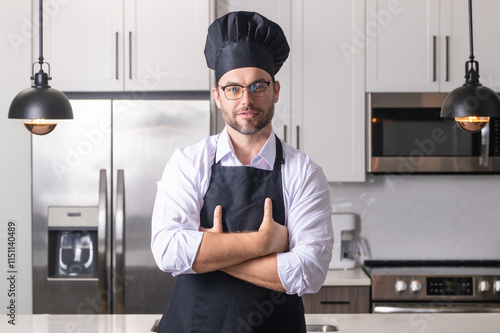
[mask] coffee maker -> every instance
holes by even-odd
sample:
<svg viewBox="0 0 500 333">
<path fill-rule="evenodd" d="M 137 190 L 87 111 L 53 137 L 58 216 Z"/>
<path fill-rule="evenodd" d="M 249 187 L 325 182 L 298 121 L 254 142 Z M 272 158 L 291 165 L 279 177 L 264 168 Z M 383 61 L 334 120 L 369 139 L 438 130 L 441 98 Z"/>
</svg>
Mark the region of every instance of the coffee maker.
<svg viewBox="0 0 500 333">
<path fill-rule="evenodd" d="M 334 245 L 332 255 L 332 259 L 329 266 L 330 269 L 350 269 L 355 267 L 358 254 L 358 249 L 356 235 L 356 218 L 355 214 L 345 213 L 334 213 L 332 216 L 332 220 L 334 235 Z"/>
</svg>

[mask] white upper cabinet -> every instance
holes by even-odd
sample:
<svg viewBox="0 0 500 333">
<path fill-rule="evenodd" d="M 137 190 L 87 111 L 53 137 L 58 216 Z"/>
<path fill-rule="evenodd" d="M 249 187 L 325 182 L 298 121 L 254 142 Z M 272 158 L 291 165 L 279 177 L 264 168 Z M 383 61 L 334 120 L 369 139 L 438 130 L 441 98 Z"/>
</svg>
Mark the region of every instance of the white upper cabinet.
<svg viewBox="0 0 500 333">
<path fill-rule="evenodd" d="M 279 24 L 283 29 L 291 48 L 290 56 L 276 76 L 281 85 L 280 98 L 276 105 L 273 127 L 276 134 L 287 142 L 310 156 L 324 171 L 329 182 L 365 181 L 364 132 L 365 97 L 364 92 L 364 44 L 358 41 L 357 36 L 364 31 L 364 0 L 272 0 L 218 0 L 217 5 L 217 17 L 221 16 L 231 11 L 245 10 L 258 12 Z"/>
<path fill-rule="evenodd" d="M 284 32 L 289 43 L 291 42 L 291 0 L 241 0 L 237 1 L 231 0 L 219 0 L 217 3 L 217 18 L 229 12 L 236 11 L 248 11 L 257 12 L 280 25 Z M 295 146 L 292 141 L 291 120 L 291 99 L 290 95 L 291 87 L 291 58 L 294 56 L 292 51 L 289 57 L 276 75 L 276 80 L 280 82 L 281 87 L 279 100 L 275 107 L 275 114 L 273 120 L 273 128 L 276 134 L 286 142 L 291 143 Z"/>
<path fill-rule="evenodd" d="M 209 20 L 209 2 L 205 0 L 125 0 L 125 29 L 124 33 L 125 41 L 125 72 L 125 90 L 209 90 L 209 73 L 204 55 L 204 49 Z"/>
<path fill-rule="evenodd" d="M 469 57 L 468 8 L 468 0 L 398 0 L 366 0 L 366 24 L 365 33 L 360 36 L 366 42 L 366 91 L 371 92 L 448 92 L 464 83 L 465 63 Z M 485 84 L 496 77 L 500 79 L 500 68 L 495 64 L 500 50 L 500 36 L 491 32 L 500 30 L 500 20 L 492 16 L 500 11 L 500 0 L 474 0 L 473 5 L 475 55 L 480 64 L 481 83 Z"/>
<path fill-rule="evenodd" d="M 500 93 L 500 68 L 499 64 L 500 52 L 500 21 L 498 15 L 500 12 L 500 1 L 496 0 L 472 0 L 473 26 L 473 39 L 475 60 L 479 62 L 480 83 Z M 443 19 L 441 22 L 441 30 L 444 35 L 450 35 L 449 48 L 449 80 L 441 83 L 441 92 L 448 92 L 456 88 L 465 82 L 465 62 L 469 60 L 470 51 L 469 42 L 469 23 L 468 0 L 441 0 L 441 11 Z"/>
<path fill-rule="evenodd" d="M 104 1 L 99 0 L 52 2 L 54 7 L 45 5 L 43 17 L 44 23 L 43 29 L 44 43 L 43 48 L 45 61 L 50 64 L 50 73 L 53 79 L 49 84 L 58 90 L 71 91 L 100 91 L 104 90 L 115 91 L 123 89 L 123 43 L 123 1 L 119 0 Z M 36 63 L 38 56 L 38 31 L 35 31 L 34 42 L 34 60 Z M 35 4 L 35 15 L 38 16 L 38 5 Z"/>
<path fill-rule="evenodd" d="M 364 78 L 364 44 L 358 37 L 364 30 L 364 0 L 303 0 L 293 2 L 292 13 L 292 48 L 293 52 L 292 65 L 292 127 L 298 129 L 297 138 L 300 150 L 306 153 L 318 164 L 322 167 L 329 182 L 361 182 L 365 180 L 365 133 L 364 129 L 365 109 Z"/>
<path fill-rule="evenodd" d="M 366 0 L 366 19 L 365 34 L 360 35 L 366 45 L 366 83 L 368 92 L 381 91 L 439 91 L 439 86 L 438 70 L 440 53 L 439 47 L 441 39 L 439 33 L 439 0 L 402 0 L 398 1 L 390 0 Z"/>
<path fill-rule="evenodd" d="M 203 52 L 209 17 L 208 1 L 199 0 L 185 0 L 181 1 L 167 0 L 72 0 L 74 1 L 55 2 L 44 10 L 44 57 L 51 66 L 52 85 L 59 90 L 68 91 L 104 91 L 193 90 L 209 90 L 209 76 Z M 34 37 L 34 60 L 38 57 L 38 37 Z"/>
</svg>

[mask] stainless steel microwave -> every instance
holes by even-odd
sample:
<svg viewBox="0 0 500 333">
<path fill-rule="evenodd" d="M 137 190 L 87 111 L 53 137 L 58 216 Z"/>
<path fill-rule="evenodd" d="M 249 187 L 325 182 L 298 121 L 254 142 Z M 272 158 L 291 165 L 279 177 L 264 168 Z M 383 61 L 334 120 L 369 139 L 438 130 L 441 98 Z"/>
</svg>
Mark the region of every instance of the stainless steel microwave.
<svg viewBox="0 0 500 333">
<path fill-rule="evenodd" d="M 469 133 L 462 130 L 458 127 L 453 119 L 444 119 L 440 117 L 440 109 L 446 94 L 440 93 L 373 93 L 367 95 L 367 172 L 374 173 L 415 174 L 426 173 L 500 173 L 500 119 L 492 118 L 489 123 L 480 133 Z"/>
</svg>

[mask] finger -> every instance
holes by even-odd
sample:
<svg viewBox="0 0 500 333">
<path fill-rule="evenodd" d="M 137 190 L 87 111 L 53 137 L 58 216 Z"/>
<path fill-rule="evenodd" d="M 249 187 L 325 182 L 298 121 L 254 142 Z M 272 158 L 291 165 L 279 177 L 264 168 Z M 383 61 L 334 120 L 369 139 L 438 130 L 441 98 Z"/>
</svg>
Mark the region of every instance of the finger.
<svg viewBox="0 0 500 333">
<path fill-rule="evenodd" d="M 222 219 L 222 209 L 220 205 L 219 205 L 215 207 L 214 212 L 214 225 L 216 220 L 218 224 Z"/>
<path fill-rule="evenodd" d="M 214 212 L 213 227 L 214 231 L 218 231 L 216 232 L 222 231 L 222 207 L 219 205 L 215 207 Z"/>
<path fill-rule="evenodd" d="M 264 208 L 264 218 L 271 218 L 272 220 L 272 200 L 270 198 L 266 198 Z"/>
</svg>

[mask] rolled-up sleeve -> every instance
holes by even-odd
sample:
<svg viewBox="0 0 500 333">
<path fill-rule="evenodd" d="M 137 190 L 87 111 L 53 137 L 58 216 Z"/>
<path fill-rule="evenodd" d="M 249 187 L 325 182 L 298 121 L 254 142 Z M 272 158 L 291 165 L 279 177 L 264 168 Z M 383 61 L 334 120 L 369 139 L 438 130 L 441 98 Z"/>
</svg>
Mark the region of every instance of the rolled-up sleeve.
<svg viewBox="0 0 500 333">
<path fill-rule="evenodd" d="M 290 251 L 278 254 L 278 273 L 282 283 L 288 294 L 296 294 L 300 296 L 307 293 L 314 293 L 318 292 L 325 280 L 332 254 L 333 242 L 333 231 L 331 217 L 330 188 L 321 168 L 316 165 L 308 171 L 299 188 L 289 190 L 294 192 L 290 197 L 290 203 L 287 224 L 289 232 Z"/>
<path fill-rule="evenodd" d="M 157 184 L 158 188 L 152 218 L 152 230 L 151 249 L 158 267 L 162 270 L 177 275 L 187 273 L 194 273 L 192 266 L 202 239 L 203 233 L 199 231 L 200 221 L 199 213 L 203 202 L 203 197 L 199 188 L 200 174 L 183 154 L 178 149 L 167 164 L 161 179 Z"/>
</svg>

